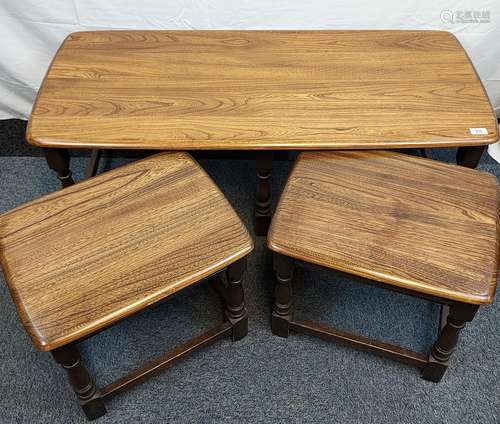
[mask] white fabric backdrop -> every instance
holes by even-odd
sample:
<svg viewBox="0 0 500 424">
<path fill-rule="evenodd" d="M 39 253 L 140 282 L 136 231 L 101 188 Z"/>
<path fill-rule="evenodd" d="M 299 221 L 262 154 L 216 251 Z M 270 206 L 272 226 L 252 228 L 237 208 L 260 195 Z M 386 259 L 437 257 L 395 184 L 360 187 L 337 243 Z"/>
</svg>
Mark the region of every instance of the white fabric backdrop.
<svg viewBox="0 0 500 424">
<path fill-rule="evenodd" d="M 28 117 L 37 91 L 52 57 L 60 43 L 69 33 L 80 30 L 117 29 L 364 29 L 440 29 L 452 31 L 461 42 L 473 61 L 498 115 L 500 115 L 500 0 L 387 0 L 374 1 L 364 0 L 238 0 L 7 0 L 0 0 L 0 119 Z M 500 159 L 500 148 L 495 146 L 489 151 L 495 156 L 495 147 Z"/>
</svg>

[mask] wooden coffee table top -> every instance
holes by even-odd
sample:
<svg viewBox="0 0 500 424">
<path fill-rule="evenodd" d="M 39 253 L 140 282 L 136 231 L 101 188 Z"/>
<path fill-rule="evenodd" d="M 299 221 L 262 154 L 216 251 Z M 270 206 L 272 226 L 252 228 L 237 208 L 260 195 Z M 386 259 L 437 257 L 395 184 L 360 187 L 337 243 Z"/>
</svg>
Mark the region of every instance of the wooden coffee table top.
<svg viewBox="0 0 500 424">
<path fill-rule="evenodd" d="M 161 154 L 123 166 L 23 205 L 0 216 L 0 261 L 22 321 L 37 348 L 44 351 L 51 350 L 95 332 L 223 269 L 251 251 L 253 243 L 246 229 L 224 196 L 204 170 L 186 153 L 174 152 Z"/>
<path fill-rule="evenodd" d="M 285 255 L 420 293 L 473 304 L 491 303 L 496 290 L 499 260 L 499 252 L 498 183 L 493 175 L 454 165 L 387 151 L 352 151 L 348 152 L 309 152 L 301 154 L 289 178 L 275 213 L 268 236 L 268 248 Z"/>
<path fill-rule="evenodd" d="M 30 120 L 27 136 L 29 143 L 44 147 L 93 148 L 174 149 L 350 149 L 482 145 L 495 142 L 499 137 L 496 121 L 487 96 L 464 50 L 452 34 L 438 31 L 106 31 L 74 33 L 67 38 L 54 59 L 42 86 Z"/>
</svg>

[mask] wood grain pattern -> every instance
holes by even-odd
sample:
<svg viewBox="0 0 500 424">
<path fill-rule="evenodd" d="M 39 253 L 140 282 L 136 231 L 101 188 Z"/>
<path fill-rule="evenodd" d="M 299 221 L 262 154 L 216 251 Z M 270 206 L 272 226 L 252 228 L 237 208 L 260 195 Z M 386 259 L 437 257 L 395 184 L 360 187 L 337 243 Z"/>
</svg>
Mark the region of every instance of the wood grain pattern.
<svg viewBox="0 0 500 424">
<path fill-rule="evenodd" d="M 0 257 L 6 278 L 23 323 L 38 349 L 51 350 L 92 333 L 142 309 L 224 268 L 250 252 L 253 244 L 248 232 L 221 192 L 197 163 L 187 153 L 164 153 L 124 166 L 26 204 L 0 216 Z"/>
<path fill-rule="evenodd" d="M 384 31 L 107 31 L 74 33 L 67 38 L 55 58 L 42 86 L 30 120 L 27 136 L 29 143 L 44 147 L 164 149 L 350 149 L 482 145 L 498 140 L 496 121 L 483 87 L 462 47 L 451 33 L 436 31 Z M 488 135 L 471 135 L 468 128 L 487 128 Z"/>
<path fill-rule="evenodd" d="M 287 183 L 271 225 L 268 241 L 269 248 L 278 253 L 421 293 L 451 300 L 475 304 L 491 303 L 496 289 L 499 260 L 498 191 L 496 178 L 492 175 L 452 165 L 392 152 L 374 151 L 353 151 L 349 152 L 307 152 L 300 156 Z"/>
</svg>

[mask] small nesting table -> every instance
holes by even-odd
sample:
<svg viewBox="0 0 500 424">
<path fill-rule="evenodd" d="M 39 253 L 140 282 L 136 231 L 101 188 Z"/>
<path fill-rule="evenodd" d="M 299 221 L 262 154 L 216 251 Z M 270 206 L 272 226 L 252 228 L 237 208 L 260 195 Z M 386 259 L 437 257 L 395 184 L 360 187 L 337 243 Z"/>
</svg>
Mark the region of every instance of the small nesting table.
<svg viewBox="0 0 500 424">
<path fill-rule="evenodd" d="M 67 149 L 240 150 L 256 150 L 258 183 L 255 212 L 256 234 L 266 234 L 271 215 L 270 179 L 273 150 L 363 149 L 459 147 L 457 158 L 459 164 L 475 168 L 485 146 L 498 140 L 496 119 L 480 81 L 463 48 L 451 33 L 436 31 L 323 31 L 102 31 L 73 33 L 64 41 L 46 75 L 33 110 L 27 133 L 28 142 L 43 148 L 50 168 L 55 169 L 64 186 L 72 183 Z"/>
<path fill-rule="evenodd" d="M 492 303 L 496 291 L 499 262 L 499 197 L 497 180 L 494 175 L 399 153 L 384 151 L 352 151 L 348 152 L 307 152 L 300 155 L 284 189 L 269 231 L 268 246 L 274 253 L 274 266 L 277 277 L 275 304 L 272 316 L 272 331 L 286 338 L 291 330 L 347 343 L 356 347 L 377 352 L 421 368 L 423 378 L 437 383 L 444 375 L 462 328 L 473 319 L 479 306 Z M 427 356 L 394 345 L 313 322 L 293 319 L 292 280 L 296 261 L 310 263 L 361 277 L 384 288 L 427 299 L 443 305 L 438 339 Z"/>
<path fill-rule="evenodd" d="M 195 351 L 225 336 L 237 341 L 247 334 L 247 319 L 242 282 L 247 257 L 253 248 L 253 243 L 246 229 L 224 196 L 206 173 L 186 152 L 160 154 L 129 164 L 23 205 L 0 216 L 0 263 L 23 325 L 38 350 L 52 353 L 55 359 L 66 371 L 77 398 L 87 417 L 92 420 L 106 413 L 104 400 L 143 381 Z M 206 279 L 213 279 L 224 303 L 225 321 L 104 387 L 98 388 L 80 360 L 77 343 L 134 314 Z"/>
</svg>

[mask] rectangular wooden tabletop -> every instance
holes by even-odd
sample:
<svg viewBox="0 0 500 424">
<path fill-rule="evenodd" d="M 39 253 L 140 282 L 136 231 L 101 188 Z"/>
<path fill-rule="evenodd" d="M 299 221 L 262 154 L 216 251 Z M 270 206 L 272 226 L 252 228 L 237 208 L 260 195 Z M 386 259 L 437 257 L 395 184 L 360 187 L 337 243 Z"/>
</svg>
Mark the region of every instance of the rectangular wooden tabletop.
<svg viewBox="0 0 500 424">
<path fill-rule="evenodd" d="M 29 143 L 44 147 L 162 149 L 355 149 L 484 145 L 498 141 L 498 131 L 495 117 L 484 89 L 465 51 L 452 33 L 437 31 L 331 31 L 103 31 L 74 33 L 67 38 L 58 52 L 43 83 L 31 116 L 27 136 Z"/>
</svg>

